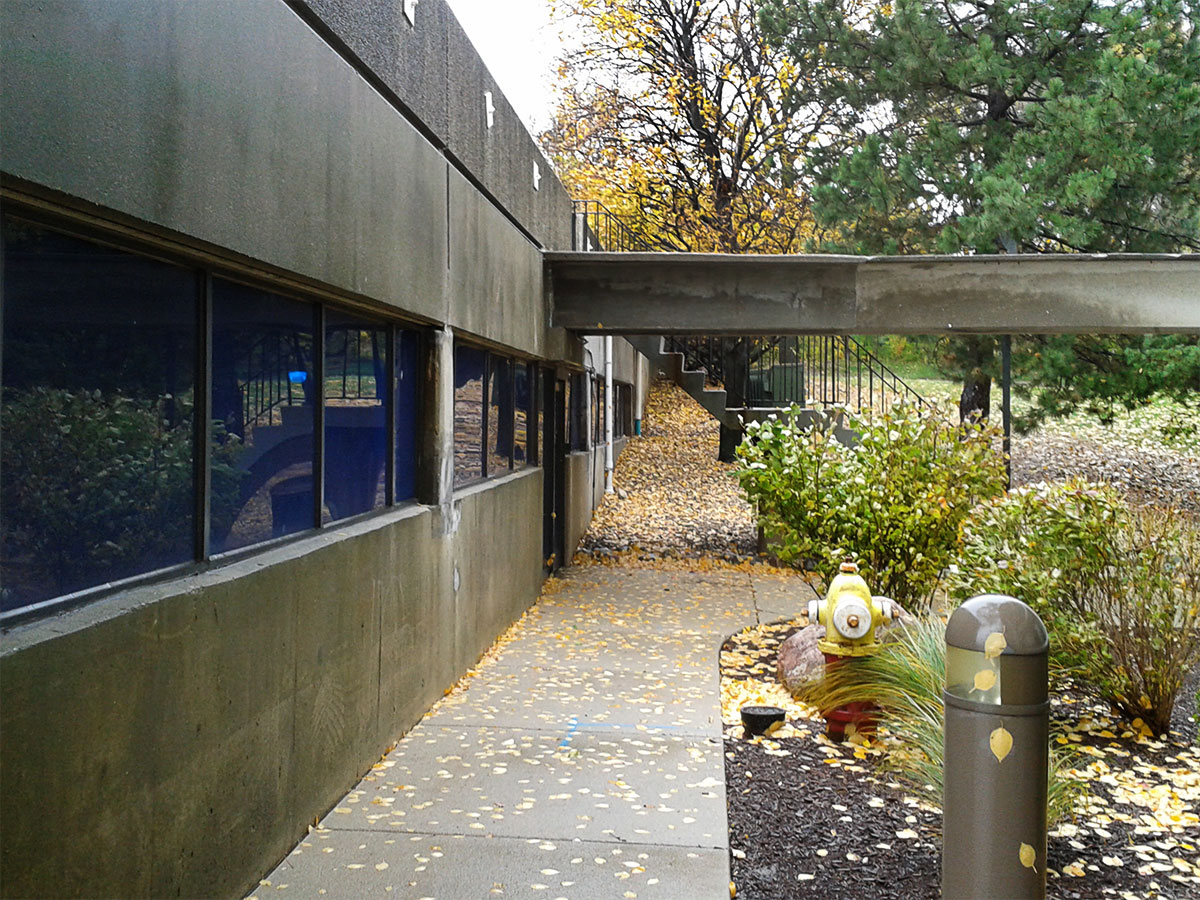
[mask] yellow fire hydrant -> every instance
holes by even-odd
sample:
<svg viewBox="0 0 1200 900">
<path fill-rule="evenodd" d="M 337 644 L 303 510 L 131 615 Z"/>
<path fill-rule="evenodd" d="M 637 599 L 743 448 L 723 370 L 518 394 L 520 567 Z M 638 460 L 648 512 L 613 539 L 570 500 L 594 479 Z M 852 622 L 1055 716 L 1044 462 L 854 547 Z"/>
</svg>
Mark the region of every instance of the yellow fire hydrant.
<svg viewBox="0 0 1200 900">
<path fill-rule="evenodd" d="M 879 645 L 876 635 L 877 627 L 899 616 L 901 610 L 891 599 L 872 595 L 865 581 L 859 574 L 855 562 L 841 563 L 839 574 L 832 581 L 826 596 L 822 601 L 810 601 L 808 613 L 810 623 L 819 623 L 825 627 L 825 637 L 817 642 L 818 649 L 824 654 L 827 670 L 853 658 L 873 654 Z M 872 703 L 851 703 L 824 713 L 827 723 L 827 735 L 832 739 L 841 740 L 858 732 L 871 732 L 875 726 Z"/>
</svg>

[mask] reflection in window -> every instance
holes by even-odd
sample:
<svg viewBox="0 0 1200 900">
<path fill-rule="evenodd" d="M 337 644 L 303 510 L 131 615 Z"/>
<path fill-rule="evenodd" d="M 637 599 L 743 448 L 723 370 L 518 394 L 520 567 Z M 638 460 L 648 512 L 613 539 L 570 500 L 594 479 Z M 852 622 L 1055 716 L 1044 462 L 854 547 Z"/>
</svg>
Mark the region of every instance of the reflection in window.
<svg viewBox="0 0 1200 900">
<path fill-rule="evenodd" d="M 488 430 L 488 444 L 489 452 L 487 474 L 497 474 L 508 470 L 512 467 L 513 445 L 513 399 L 512 364 L 510 360 L 489 353 Z"/>
<path fill-rule="evenodd" d="M 532 392 L 531 367 L 525 363 L 519 362 L 514 365 L 514 399 L 513 454 L 514 466 L 519 468 L 528 464 L 536 459 L 536 436 L 529 433 L 529 415 Z"/>
<path fill-rule="evenodd" d="M 569 375 L 564 381 L 564 408 L 566 419 L 564 432 L 567 451 L 575 450 L 575 405 L 577 401 L 573 396 L 574 375 Z"/>
<path fill-rule="evenodd" d="M 4 217 L 3 385 L 0 397 L 0 505 L 0 609 L 10 610 L 110 581 L 188 561 L 194 557 L 194 483 L 193 472 L 195 321 L 197 278 L 193 271 L 63 235 L 14 218 Z"/>
<path fill-rule="evenodd" d="M 388 326 L 332 310 L 327 313 L 325 336 L 325 468 L 323 521 L 337 520 L 386 505 L 386 471 L 388 440 L 389 367 L 388 358 Z"/>
<path fill-rule="evenodd" d="M 621 404 L 621 414 L 620 419 L 622 436 L 631 436 L 634 431 L 634 419 L 633 386 L 623 382 L 620 386 L 619 396 Z"/>
<path fill-rule="evenodd" d="M 455 346 L 454 397 L 454 430 L 455 486 L 483 477 L 483 442 L 485 351 L 460 344 Z"/>
<path fill-rule="evenodd" d="M 417 449 L 419 434 L 420 339 L 416 331 L 397 329 L 394 355 L 396 392 L 395 439 L 395 466 L 394 501 L 399 502 L 412 499 L 416 493 Z"/>
<path fill-rule="evenodd" d="M 317 387 L 313 363 L 314 306 L 220 279 L 214 279 L 212 293 L 212 398 L 213 444 L 210 548 L 217 553 L 314 528 L 313 458 Z"/>
<path fill-rule="evenodd" d="M 571 449 L 578 451 L 588 449 L 588 433 L 589 429 L 588 414 L 588 400 L 589 388 L 587 375 L 583 373 L 574 373 L 571 377 L 571 387 L 569 412 Z"/>
<path fill-rule="evenodd" d="M 553 374 L 550 370 L 531 365 L 531 378 L 536 378 L 538 387 L 534 399 L 536 410 L 536 431 L 531 436 L 530 446 L 531 450 L 530 454 L 531 462 L 544 464 L 551 442 L 545 432 L 545 411 L 548 398 L 552 398 L 554 385 Z"/>
<path fill-rule="evenodd" d="M 592 402 L 593 414 L 593 436 L 592 441 L 594 447 L 603 444 L 605 440 L 605 425 L 604 402 L 605 398 L 604 381 L 596 376 L 593 380 Z"/>
</svg>

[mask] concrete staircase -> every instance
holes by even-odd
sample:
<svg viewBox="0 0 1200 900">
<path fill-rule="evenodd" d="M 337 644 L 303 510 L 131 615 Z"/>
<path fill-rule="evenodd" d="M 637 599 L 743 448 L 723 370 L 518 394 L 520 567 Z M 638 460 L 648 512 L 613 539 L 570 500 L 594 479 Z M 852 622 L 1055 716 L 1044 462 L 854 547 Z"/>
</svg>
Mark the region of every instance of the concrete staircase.
<svg viewBox="0 0 1200 900">
<path fill-rule="evenodd" d="M 738 417 L 739 410 L 726 408 L 727 395 L 725 390 L 709 388 L 707 384 L 707 373 L 702 370 L 692 370 L 684 368 L 684 354 L 676 352 L 666 352 L 663 348 L 664 340 L 661 336 L 638 335 L 625 338 L 649 360 L 651 371 L 660 372 L 684 390 L 723 425 L 736 430 L 741 427 Z"/>
<path fill-rule="evenodd" d="M 799 392 L 811 404 L 797 414 L 797 422 L 802 428 L 832 422 L 834 433 L 838 440 L 850 446 L 857 442 L 857 434 L 844 427 L 841 409 L 863 406 L 863 384 L 869 387 L 865 399 L 869 404 L 878 386 L 881 392 L 885 386 L 919 403 L 926 402 L 869 351 L 850 338 L 832 338 L 841 342 L 842 357 L 838 360 L 826 359 L 827 346 L 817 355 L 824 369 L 810 369 L 801 384 L 811 385 L 822 400 L 813 405 L 813 396 L 801 387 Z M 627 337 L 630 343 L 649 360 L 652 370 L 660 372 L 681 387 L 726 428 L 740 432 L 747 423 L 782 415 L 793 404 L 779 398 L 767 399 L 742 407 L 728 407 L 726 390 L 709 388 L 707 371 L 687 368 L 684 353 L 665 350 L 666 340 L 661 336 L 641 335 Z M 786 392 L 783 397 L 796 395 Z M 839 382 L 839 373 L 845 374 Z"/>
</svg>

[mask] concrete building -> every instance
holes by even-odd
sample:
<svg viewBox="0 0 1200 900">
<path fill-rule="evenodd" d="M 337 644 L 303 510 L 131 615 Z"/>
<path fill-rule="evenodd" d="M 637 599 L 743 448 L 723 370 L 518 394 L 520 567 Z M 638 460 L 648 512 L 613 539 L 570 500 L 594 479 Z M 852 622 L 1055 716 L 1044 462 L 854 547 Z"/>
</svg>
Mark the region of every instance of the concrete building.
<svg viewBox="0 0 1200 900">
<path fill-rule="evenodd" d="M 571 555 L 604 489 L 603 399 L 612 399 L 618 453 L 642 407 L 649 365 L 620 334 L 725 333 L 1200 331 L 1200 265 L 1193 256 L 899 260 L 580 253 L 573 205 L 442 0 L 8 0 L 0 4 L 0 199 L 3 205 L 3 340 L 0 442 L 0 893 L 4 896 L 226 896 L 240 893 L 271 867 L 536 597 L 545 575 Z"/>
<path fill-rule="evenodd" d="M 537 597 L 544 575 L 570 555 L 604 489 L 602 406 L 606 343 L 550 327 L 541 252 L 572 248 L 572 203 L 442 0 L 270 0 L 15 2 L 0 4 L 0 117 L 4 252 L 0 687 L 0 891 L 5 896 L 229 896 L 249 888 Z M 622 339 L 610 340 L 618 453 L 644 398 L 647 362 Z"/>
</svg>

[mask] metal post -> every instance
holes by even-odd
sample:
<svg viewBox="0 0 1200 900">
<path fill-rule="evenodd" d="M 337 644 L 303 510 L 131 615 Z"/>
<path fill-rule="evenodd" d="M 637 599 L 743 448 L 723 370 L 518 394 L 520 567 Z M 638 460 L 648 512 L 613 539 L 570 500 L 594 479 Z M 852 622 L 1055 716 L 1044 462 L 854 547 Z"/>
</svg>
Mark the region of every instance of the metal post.
<svg viewBox="0 0 1200 900">
<path fill-rule="evenodd" d="M 946 630 L 946 667 L 944 757 L 942 896 L 946 900 L 1044 900 L 1046 888 L 1046 812 L 1048 757 L 1048 635 L 1042 622 L 1027 605 L 1009 596 L 983 595 L 968 600 L 951 615 Z"/>
<path fill-rule="evenodd" d="M 1011 335 L 1002 335 L 1001 343 L 1002 357 L 1002 398 L 1003 452 L 1005 457 L 1006 477 L 1006 488 L 1012 490 L 1011 438 Z"/>
</svg>

